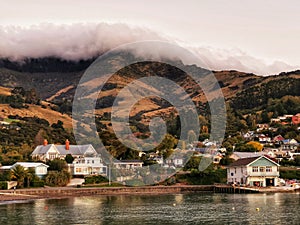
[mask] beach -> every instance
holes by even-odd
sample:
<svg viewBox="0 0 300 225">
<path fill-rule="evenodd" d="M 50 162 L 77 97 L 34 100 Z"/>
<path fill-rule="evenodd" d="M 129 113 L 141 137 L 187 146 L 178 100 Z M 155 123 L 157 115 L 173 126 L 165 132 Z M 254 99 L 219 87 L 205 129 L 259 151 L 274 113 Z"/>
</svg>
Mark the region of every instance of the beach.
<svg viewBox="0 0 300 225">
<path fill-rule="evenodd" d="M 216 190 L 217 186 L 213 185 L 174 185 L 172 186 L 153 186 L 131 187 L 55 187 L 33 188 L 26 189 L 8 190 L 0 190 L 0 202 L 9 201 L 25 200 L 42 199 L 49 199 L 85 196 L 102 195 L 150 195 L 169 194 L 186 193 L 209 192 L 221 192 Z M 228 191 L 229 187 L 232 191 L 232 187 L 224 185 L 221 189 L 223 193 L 259 193 L 294 192 L 300 190 L 295 188 L 285 187 L 254 188 L 247 188 L 248 192 L 240 191 L 238 187 L 236 187 L 234 192 Z M 245 190 L 245 188 L 241 188 L 241 190 Z"/>
</svg>

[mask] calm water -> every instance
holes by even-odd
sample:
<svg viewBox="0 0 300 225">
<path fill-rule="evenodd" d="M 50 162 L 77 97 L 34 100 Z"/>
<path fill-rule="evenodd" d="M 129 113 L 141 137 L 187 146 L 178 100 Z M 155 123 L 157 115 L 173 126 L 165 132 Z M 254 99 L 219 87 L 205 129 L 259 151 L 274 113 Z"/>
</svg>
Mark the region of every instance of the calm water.
<svg viewBox="0 0 300 225">
<path fill-rule="evenodd" d="M 90 224 L 153 224 L 157 225 L 162 224 L 300 224 L 300 194 L 295 194 L 278 193 L 274 194 L 186 194 L 166 195 L 144 196 L 112 196 L 78 197 L 65 199 L 47 200 L 38 200 L 26 202 L 3 204 L 0 205 L 0 224 Z M 256 208 L 260 209 L 258 212 Z"/>
</svg>

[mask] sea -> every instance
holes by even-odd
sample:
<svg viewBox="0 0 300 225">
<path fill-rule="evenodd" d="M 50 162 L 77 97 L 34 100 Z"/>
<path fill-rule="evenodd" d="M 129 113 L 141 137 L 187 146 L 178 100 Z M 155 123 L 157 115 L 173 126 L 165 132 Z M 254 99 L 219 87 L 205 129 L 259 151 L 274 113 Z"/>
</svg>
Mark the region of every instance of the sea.
<svg viewBox="0 0 300 225">
<path fill-rule="evenodd" d="M 147 224 L 151 225 L 170 224 L 178 225 L 189 224 L 272 224 L 300 224 L 300 193 L 237 194 L 204 193 L 195 193 L 191 194 L 145 195 L 87 196 L 89 197 L 74 197 L 59 199 L 46 199 L 0 203 L 0 225 L 9 224 L 43 224 L 47 225 L 68 224 L 97 224 L 101 225 L 108 224 L 114 225 L 127 224 L 132 225 Z"/>
</svg>

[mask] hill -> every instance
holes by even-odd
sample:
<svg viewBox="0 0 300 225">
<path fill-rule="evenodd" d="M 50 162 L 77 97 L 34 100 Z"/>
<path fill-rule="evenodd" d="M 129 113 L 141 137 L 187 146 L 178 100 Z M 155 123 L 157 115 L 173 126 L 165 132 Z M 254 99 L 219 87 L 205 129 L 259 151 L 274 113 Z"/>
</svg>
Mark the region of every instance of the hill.
<svg viewBox="0 0 300 225">
<path fill-rule="evenodd" d="M 20 159 L 28 160 L 31 150 L 45 138 L 54 143 L 62 143 L 68 138 L 70 142 L 75 144 L 75 140 L 71 129 L 72 100 L 77 86 L 85 70 L 93 60 L 73 62 L 47 58 L 43 59 L 27 60 L 23 64 L 0 60 L 0 105 L 1 119 L 11 122 L 11 126 L 0 130 L 0 163 L 8 164 Z M 276 75 L 263 77 L 252 74 L 232 70 L 230 71 L 213 71 L 223 92 L 227 105 L 227 119 L 226 140 L 223 145 L 229 147 L 236 143 L 241 132 L 251 129 L 255 129 L 255 124 L 269 120 L 273 117 L 287 113 L 299 112 L 300 92 L 300 71 L 287 72 Z M 104 144 L 115 157 L 125 159 L 138 159 L 138 153 L 124 146 L 116 137 L 111 126 L 111 108 L 116 97 L 125 86 L 139 78 L 153 76 L 164 77 L 182 87 L 194 102 L 200 115 L 201 124 L 199 140 L 203 140 L 209 137 L 208 133 L 210 126 L 209 106 L 202 90 L 199 86 L 188 74 L 192 72 L 197 72 L 202 75 L 201 79 L 208 79 L 208 71 L 194 65 L 184 65 L 180 62 L 172 62 L 179 67 L 159 62 L 141 62 L 125 67 L 113 74 L 103 87 L 101 93 L 97 96 L 97 86 L 101 83 L 101 79 L 95 78 L 85 81 L 87 96 L 92 97 L 97 97 L 96 112 L 96 123 L 99 135 L 102 139 Z M 180 135 L 180 119 L 175 108 L 166 100 L 153 96 L 139 100 L 132 108 L 130 114 L 130 125 L 132 130 L 137 137 L 145 138 L 149 136 L 148 122 L 151 117 L 160 116 L 164 118 L 167 124 L 169 136 L 155 150 L 161 151 L 173 148 L 177 143 L 176 137 Z M 146 90 L 151 90 L 151 87 L 141 81 L 139 85 Z M 123 99 L 119 99 L 118 105 L 126 103 L 127 96 L 123 96 Z M 127 57 L 134 57 L 129 55 L 123 55 L 119 61 L 126 61 Z M 170 93 L 177 93 L 176 88 L 167 87 Z M 89 124 L 81 124 L 84 129 L 89 130 Z M 211 86 L 210 90 L 215 92 L 216 86 Z M 112 61 L 112 67 L 120 62 Z M 25 154 L 22 149 L 27 149 Z M 94 140 L 89 140 L 91 144 Z M 180 66 L 184 71 L 179 69 Z"/>
<path fill-rule="evenodd" d="M 21 64 L 11 62 L 7 60 L 0 60 L 0 82 L 2 87 L 0 90 L 0 95 L 7 95 L 9 92 L 7 88 L 22 87 L 27 90 L 34 88 L 41 99 L 57 106 L 51 108 L 64 113 L 65 112 L 70 113 L 72 100 L 78 83 L 86 68 L 89 66 L 93 59 L 75 62 L 62 60 L 53 58 L 46 58 L 44 59 L 28 59 Z M 287 95 L 299 96 L 300 71 L 289 72 L 271 76 L 264 77 L 249 73 L 245 73 L 231 70 L 232 71 L 213 71 L 214 74 L 218 81 L 226 100 L 233 108 L 238 110 L 245 109 L 252 109 L 265 106 L 269 98 L 281 98 Z M 97 107 L 97 111 L 101 116 L 105 112 L 109 112 L 115 98 L 121 89 L 131 82 L 138 78 L 155 75 L 165 77 L 172 80 L 184 88 L 196 104 L 205 103 L 206 99 L 204 93 L 192 79 L 184 72 L 179 69 L 163 63 L 155 62 L 142 62 L 122 69 L 112 76 L 102 89 L 101 93 L 98 97 Z M 147 117 L 162 114 L 167 114 L 171 111 L 172 107 L 169 103 L 161 99 L 155 98 L 148 98 L 138 103 L 131 112 L 132 117 L 143 114 Z M 90 96 L 95 96 L 96 86 L 100 84 L 96 78 L 87 82 Z M 182 62 L 175 62 L 175 64 L 183 66 L 185 72 L 194 71 L 202 73 L 204 70 L 194 65 L 183 65 Z M 122 60 L 133 56 L 124 55 Z M 35 108 L 30 108 L 25 114 Z"/>
</svg>

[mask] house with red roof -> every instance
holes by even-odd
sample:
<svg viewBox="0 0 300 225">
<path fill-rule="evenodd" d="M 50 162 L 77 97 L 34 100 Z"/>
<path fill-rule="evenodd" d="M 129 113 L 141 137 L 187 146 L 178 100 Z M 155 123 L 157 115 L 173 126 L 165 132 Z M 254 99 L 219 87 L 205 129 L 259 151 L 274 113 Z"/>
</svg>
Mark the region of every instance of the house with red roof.
<svg viewBox="0 0 300 225">
<path fill-rule="evenodd" d="M 259 186 L 263 187 L 272 186 L 277 186 L 279 183 L 279 164 L 270 158 L 265 156 L 256 156 L 258 157 L 243 158 L 239 159 L 228 166 L 227 171 L 227 182 L 230 184 L 242 184 L 252 186 Z"/>
<path fill-rule="evenodd" d="M 297 114 L 292 117 L 292 124 L 296 125 L 300 124 L 300 113 Z"/>
</svg>

